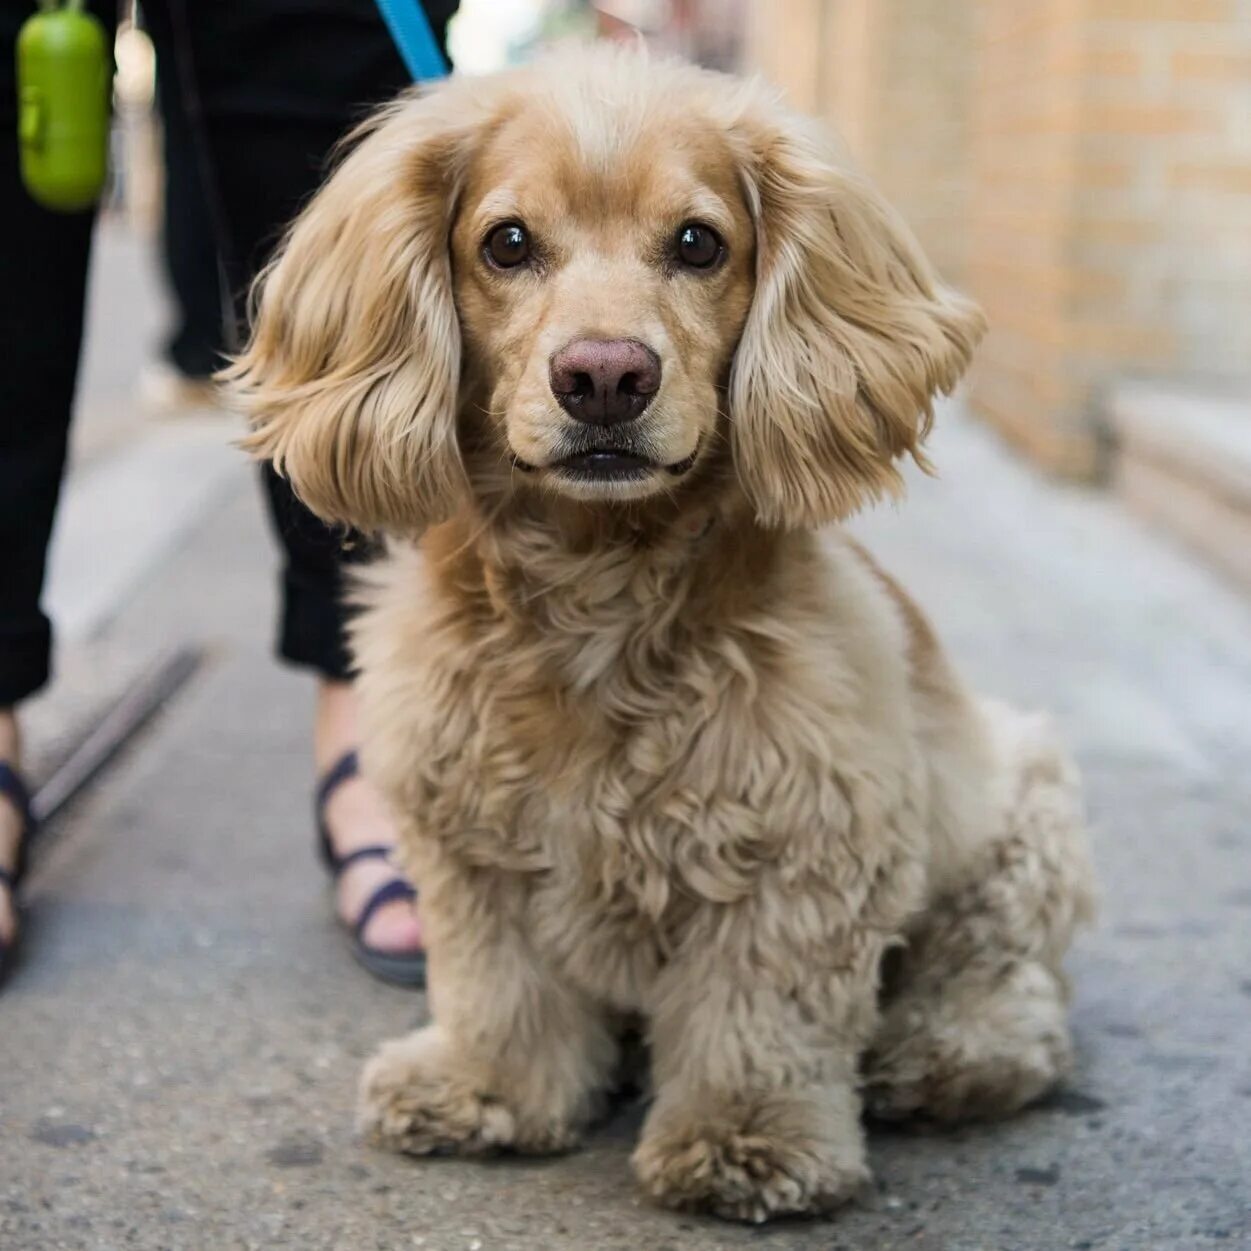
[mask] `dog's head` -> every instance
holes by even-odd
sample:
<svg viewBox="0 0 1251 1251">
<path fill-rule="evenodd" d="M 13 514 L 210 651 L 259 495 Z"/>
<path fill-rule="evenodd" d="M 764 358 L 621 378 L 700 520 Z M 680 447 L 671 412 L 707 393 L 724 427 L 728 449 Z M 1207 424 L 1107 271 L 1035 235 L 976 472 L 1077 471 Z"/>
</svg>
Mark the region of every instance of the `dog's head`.
<svg viewBox="0 0 1251 1251">
<path fill-rule="evenodd" d="M 300 217 L 258 287 L 252 341 L 229 373 L 252 419 L 251 450 L 274 461 L 318 514 L 369 529 L 416 530 L 450 513 L 482 467 L 507 468 L 512 490 L 544 489 L 607 508 L 681 490 L 729 440 L 736 477 L 763 525 L 818 525 L 898 488 L 897 457 L 918 453 L 935 393 L 952 389 L 983 329 L 976 308 L 940 287 L 907 229 L 870 187 L 812 131 L 755 85 L 620 49 L 583 48 L 492 79 L 457 79 L 424 96 L 405 96 L 365 125 L 349 155 Z"/>
</svg>

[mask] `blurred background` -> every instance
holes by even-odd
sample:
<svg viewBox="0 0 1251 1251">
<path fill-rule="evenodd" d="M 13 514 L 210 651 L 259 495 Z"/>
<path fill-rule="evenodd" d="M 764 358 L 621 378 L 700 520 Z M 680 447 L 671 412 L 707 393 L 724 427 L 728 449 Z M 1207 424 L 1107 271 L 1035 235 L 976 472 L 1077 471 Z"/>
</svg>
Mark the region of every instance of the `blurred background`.
<svg viewBox="0 0 1251 1251">
<path fill-rule="evenodd" d="M 664 0 L 466 0 L 452 26 L 451 49 L 462 73 L 486 73 L 554 42 L 591 35 L 636 38 L 718 68 L 761 73 L 784 90 L 794 106 L 827 119 L 911 224 L 946 279 L 976 295 L 993 327 L 969 386 L 970 407 L 1025 456 L 1057 475 L 1106 485 L 1251 588 L 1251 0 Z M 150 44 L 131 26 L 119 35 L 118 135 L 114 207 L 131 236 L 157 232 L 161 208 L 159 123 Z M 160 404 L 162 378 L 144 375 L 149 398 Z"/>
<path fill-rule="evenodd" d="M 954 657 L 977 687 L 1055 714 L 1084 768 L 1105 895 L 1101 924 L 1073 953 L 1079 1071 L 1050 1103 L 1011 1124 L 945 1138 L 874 1135 L 877 1188 L 835 1228 L 790 1226 L 776 1236 L 797 1248 L 1203 1251 L 1249 1246 L 1247 1137 L 1235 1112 L 1251 1098 L 1247 1026 L 1251 940 L 1251 238 L 1251 0 L 464 0 L 450 35 L 458 71 L 483 74 L 566 38 L 640 39 L 714 67 L 765 75 L 800 109 L 825 118 L 909 221 L 946 279 L 982 301 L 993 327 L 962 395 L 942 408 L 932 441 L 938 479 L 910 471 L 907 505 L 856 518 L 854 528 L 932 616 Z M 353 1073 L 375 1039 L 411 1025 L 415 1000 L 367 980 L 351 965 L 315 876 L 309 821 L 311 685 L 271 657 L 276 565 L 253 469 L 234 445 L 240 422 L 216 408 L 205 379 L 222 348 L 221 290 L 203 192 L 180 154 L 177 79 L 156 63 L 139 16 L 118 33 L 113 178 L 93 247 L 85 352 L 45 603 L 58 627 L 57 680 L 23 709 L 30 775 L 49 816 L 28 893 L 29 959 L 0 1004 L 0 1247 L 394 1247 L 457 1248 L 760 1247 L 758 1233 L 684 1224 L 640 1208 L 628 1178 L 629 1118 L 565 1162 L 424 1171 L 364 1152 L 350 1134 Z"/>
</svg>

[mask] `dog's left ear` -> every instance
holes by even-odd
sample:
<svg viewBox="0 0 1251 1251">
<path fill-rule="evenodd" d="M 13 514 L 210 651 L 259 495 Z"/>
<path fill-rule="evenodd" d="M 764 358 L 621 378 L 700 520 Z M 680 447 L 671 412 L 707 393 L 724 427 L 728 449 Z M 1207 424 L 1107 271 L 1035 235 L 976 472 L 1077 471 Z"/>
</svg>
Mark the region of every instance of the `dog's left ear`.
<svg viewBox="0 0 1251 1251">
<path fill-rule="evenodd" d="M 477 117 L 453 84 L 424 97 L 409 94 L 376 114 L 349 141 L 354 147 L 300 215 L 253 290 L 252 334 L 245 351 L 222 374 L 253 427 L 243 445 L 260 459 L 270 459 L 308 506 L 322 518 L 368 530 L 419 531 L 450 513 L 465 483 L 456 430 L 461 351 L 460 329 L 454 302 L 448 238 L 455 190 L 468 145 L 477 133 Z"/>
<path fill-rule="evenodd" d="M 772 104 L 755 103 L 738 118 L 732 133 L 742 146 L 743 175 L 757 227 L 757 286 L 731 374 L 730 415 L 736 469 L 762 524 L 783 527 L 814 526 L 849 515 L 867 502 L 899 493 L 903 485 L 895 460 L 908 453 L 925 464 L 919 447 L 930 426 L 934 394 L 950 392 L 964 371 L 986 326 L 976 305 L 942 288 L 908 228 L 870 185 L 838 159 L 816 133 Z"/>
</svg>

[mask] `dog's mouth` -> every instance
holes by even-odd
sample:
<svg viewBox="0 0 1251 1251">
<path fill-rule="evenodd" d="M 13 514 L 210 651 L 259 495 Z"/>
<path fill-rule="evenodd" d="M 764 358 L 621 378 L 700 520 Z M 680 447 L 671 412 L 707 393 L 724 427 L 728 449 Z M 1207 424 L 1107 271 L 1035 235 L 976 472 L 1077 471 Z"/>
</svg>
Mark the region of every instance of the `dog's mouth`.
<svg viewBox="0 0 1251 1251">
<path fill-rule="evenodd" d="M 563 478 L 582 483 L 608 483 L 638 481 L 659 470 L 673 477 L 681 477 L 694 466 L 699 450 L 698 444 L 690 455 L 677 462 L 666 464 L 640 451 L 613 447 L 595 447 L 580 449 L 551 462 L 543 467 L 559 474 Z M 515 468 L 528 473 L 536 472 L 537 468 L 514 454 L 510 457 Z"/>
<path fill-rule="evenodd" d="M 549 467 L 565 476 L 584 481 L 608 482 L 633 480 L 645 477 L 657 467 L 652 460 L 636 452 L 604 449 L 596 449 L 564 457 L 552 463 Z"/>
</svg>

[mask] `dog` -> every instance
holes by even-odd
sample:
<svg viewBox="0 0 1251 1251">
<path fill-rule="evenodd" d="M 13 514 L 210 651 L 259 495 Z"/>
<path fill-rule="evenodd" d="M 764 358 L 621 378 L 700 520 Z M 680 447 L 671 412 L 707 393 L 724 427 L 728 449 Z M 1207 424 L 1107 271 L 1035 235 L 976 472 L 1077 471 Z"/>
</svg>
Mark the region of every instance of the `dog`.
<svg viewBox="0 0 1251 1251">
<path fill-rule="evenodd" d="M 868 503 L 901 494 L 900 458 L 921 461 L 935 396 L 956 386 L 984 329 L 979 310 L 940 285 L 907 228 L 835 146 L 758 84 L 617 48 L 583 47 L 498 75 L 405 95 L 365 123 L 258 283 L 251 340 L 228 374 L 250 422 L 249 450 L 272 461 L 320 517 L 388 537 L 389 554 L 370 571 L 352 634 L 364 726 L 363 763 L 396 812 L 405 866 L 419 885 L 429 953 L 432 1024 L 382 1047 L 363 1072 L 359 1120 L 372 1140 L 408 1153 L 561 1152 L 574 1146 L 613 1086 L 622 1022 L 641 1019 L 651 1053 L 652 1100 L 632 1162 L 643 1189 L 658 1203 L 747 1220 L 826 1212 L 852 1197 L 868 1178 L 862 1116 L 954 1119 L 1007 1115 L 1048 1091 L 1072 1062 L 1062 958 L 1093 900 L 1078 776 L 1045 722 L 969 694 L 918 607 L 837 524 Z"/>
</svg>

